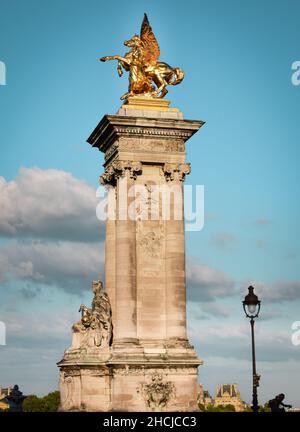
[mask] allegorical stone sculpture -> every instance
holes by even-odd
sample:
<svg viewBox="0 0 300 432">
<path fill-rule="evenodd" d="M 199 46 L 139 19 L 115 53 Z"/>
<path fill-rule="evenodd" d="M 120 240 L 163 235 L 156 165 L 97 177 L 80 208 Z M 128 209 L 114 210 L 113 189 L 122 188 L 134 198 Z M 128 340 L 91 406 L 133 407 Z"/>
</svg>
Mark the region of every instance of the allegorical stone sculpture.
<svg viewBox="0 0 300 432">
<path fill-rule="evenodd" d="M 125 40 L 124 45 L 131 49 L 124 57 L 118 55 L 101 57 L 100 61 L 117 60 L 118 64 L 117 69 L 120 77 L 123 73 L 123 69 L 129 72 L 129 87 L 128 92 L 121 97 L 121 100 L 134 96 L 158 97 L 163 98 L 168 92 L 166 88 L 167 85 L 177 85 L 184 79 L 184 72 L 178 67 L 173 68 L 164 62 L 159 62 L 160 49 L 155 36 L 150 25 L 146 14 L 145 13 L 139 37 L 136 33 L 130 40 Z"/>
<path fill-rule="evenodd" d="M 26 398 L 20 390 L 18 385 L 14 385 L 14 386 L 10 393 L 5 397 L 5 401 L 8 403 L 10 412 L 21 412 L 23 411 L 22 406 L 23 402 Z"/>
<path fill-rule="evenodd" d="M 82 316 L 80 321 L 73 325 L 72 329 L 73 331 L 73 339 L 72 348 L 93 347 L 106 347 L 112 344 L 112 319 L 110 302 L 107 293 L 103 292 L 103 286 L 102 282 L 98 280 L 94 280 L 92 283 L 92 287 L 94 295 L 92 303 L 92 308 L 89 308 L 82 304 L 81 305 L 79 311 L 81 312 Z"/>
</svg>

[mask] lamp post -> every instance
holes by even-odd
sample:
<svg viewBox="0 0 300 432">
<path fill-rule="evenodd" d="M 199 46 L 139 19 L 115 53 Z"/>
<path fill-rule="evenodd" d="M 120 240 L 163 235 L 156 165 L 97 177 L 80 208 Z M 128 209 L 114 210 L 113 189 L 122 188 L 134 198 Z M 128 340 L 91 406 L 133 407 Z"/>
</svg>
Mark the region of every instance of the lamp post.
<svg viewBox="0 0 300 432">
<path fill-rule="evenodd" d="M 259 408 L 257 394 L 257 388 L 259 385 L 260 376 L 256 372 L 255 344 L 254 333 L 254 320 L 258 317 L 260 310 L 260 303 L 261 303 L 256 294 L 254 294 L 254 287 L 249 285 L 248 289 L 249 293 L 245 297 L 243 304 L 244 311 L 247 318 L 250 318 L 251 331 L 252 347 L 252 367 L 253 385 L 253 389 L 252 408 L 253 412 L 258 412 Z"/>
</svg>

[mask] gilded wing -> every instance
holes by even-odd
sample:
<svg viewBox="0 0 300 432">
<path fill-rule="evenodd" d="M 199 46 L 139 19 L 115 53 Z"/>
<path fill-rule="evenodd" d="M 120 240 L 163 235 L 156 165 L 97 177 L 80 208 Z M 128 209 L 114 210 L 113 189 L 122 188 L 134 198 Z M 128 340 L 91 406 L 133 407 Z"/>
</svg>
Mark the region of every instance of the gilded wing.
<svg viewBox="0 0 300 432">
<path fill-rule="evenodd" d="M 152 64 L 156 64 L 160 54 L 160 49 L 154 34 L 151 27 L 146 13 L 145 13 L 141 28 L 140 35 L 140 37 L 144 45 L 144 62 Z"/>
</svg>

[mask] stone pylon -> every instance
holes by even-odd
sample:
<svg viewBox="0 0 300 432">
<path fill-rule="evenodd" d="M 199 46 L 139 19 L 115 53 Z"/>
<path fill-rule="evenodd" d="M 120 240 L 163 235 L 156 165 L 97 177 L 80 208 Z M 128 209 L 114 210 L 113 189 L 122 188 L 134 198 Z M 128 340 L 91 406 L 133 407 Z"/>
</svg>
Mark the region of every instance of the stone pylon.
<svg viewBox="0 0 300 432">
<path fill-rule="evenodd" d="M 88 347 L 73 346 L 65 352 L 64 358 L 59 364 L 61 375 L 62 410 L 115 411 L 197 411 L 197 369 L 202 362 L 187 339 L 186 310 L 185 237 L 183 211 L 183 181 L 191 169 L 185 160 L 185 143 L 203 125 L 202 121 L 184 120 L 181 112 L 175 108 L 170 108 L 167 100 L 135 97 L 130 99 L 121 107 L 116 115 L 105 115 L 88 139 L 88 143 L 104 152 L 105 164 L 99 181 L 108 188 L 108 218 L 106 224 L 105 269 L 105 288 L 110 300 L 113 331 L 112 343 L 108 346 Z"/>
</svg>

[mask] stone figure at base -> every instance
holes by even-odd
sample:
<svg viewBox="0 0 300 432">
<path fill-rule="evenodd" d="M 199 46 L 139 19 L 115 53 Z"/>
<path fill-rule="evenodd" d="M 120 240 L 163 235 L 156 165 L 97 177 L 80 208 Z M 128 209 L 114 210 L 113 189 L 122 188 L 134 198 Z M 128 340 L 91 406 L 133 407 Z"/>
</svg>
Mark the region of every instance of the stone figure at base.
<svg viewBox="0 0 300 432">
<path fill-rule="evenodd" d="M 72 329 L 73 333 L 73 337 L 72 348 L 89 347 L 107 347 L 111 345 L 112 341 L 112 318 L 110 302 L 107 293 L 103 292 L 103 285 L 100 280 L 92 281 L 92 288 L 94 295 L 91 309 L 82 304 L 80 306 L 79 311 L 82 315 L 80 321 L 73 325 Z"/>
<path fill-rule="evenodd" d="M 5 403 L 6 401 L 9 405 L 9 411 L 12 412 L 21 412 L 23 411 L 22 406 L 24 399 L 26 398 L 20 390 L 18 385 L 14 385 L 14 386 L 10 393 L 5 398 Z"/>
</svg>

